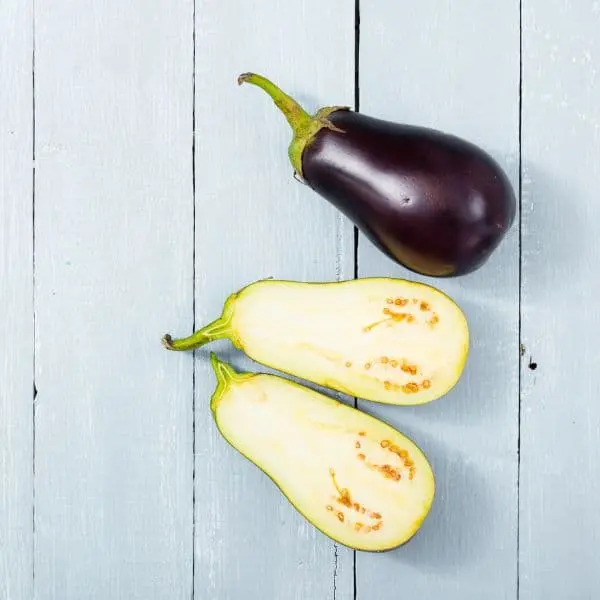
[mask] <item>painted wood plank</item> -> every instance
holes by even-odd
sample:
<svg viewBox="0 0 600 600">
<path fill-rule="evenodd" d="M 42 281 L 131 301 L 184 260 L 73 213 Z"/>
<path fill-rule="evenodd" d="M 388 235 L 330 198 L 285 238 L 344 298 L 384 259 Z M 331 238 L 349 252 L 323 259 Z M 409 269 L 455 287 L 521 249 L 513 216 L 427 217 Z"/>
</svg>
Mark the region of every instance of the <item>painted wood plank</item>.
<svg viewBox="0 0 600 600">
<path fill-rule="evenodd" d="M 0 89 L 0 338 L 4 341 L 0 346 L 0 597 L 4 600 L 28 600 L 32 598 L 33 568 L 33 370 L 33 187 L 32 183 L 33 101 L 32 75 L 33 27 L 31 4 L 15 0 L 7 0 L 0 5 L 0 71 L 3 83 Z"/>
<path fill-rule="evenodd" d="M 188 327 L 193 320 L 193 193 L 192 182 L 193 48 L 193 0 L 167 0 L 122 2 L 111 0 L 73 2 L 58 0 L 52 3 L 36 2 L 36 141 L 37 153 L 36 216 L 37 403 L 36 414 L 36 450 L 35 595 L 37 599 L 121 598 L 146 600 L 158 598 L 189 599 L 192 593 L 193 523 L 192 367 L 166 353 L 160 342 L 166 326 Z"/>
<path fill-rule="evenodd" d="M 598 203 L 600 167 L 600 83 L 598 65 L 600 58 L 600 2 L 523 1 L 523 126 L 522 332 L 524 348 L 522 367 L 520 598 L 596 598 L 600 587 L 597 553 L 600 542 L 600 522 L 595 499 L 600 492 L 600 407 L 597 401 L 600 320 L 595 306 L 600 287 L 597 271 L 598 241 L 600 237 L 600 207 Z"/>
<path fill-rule="evenodd" d="M 197 7 L 196 86 L 196 219 L 197 325 L 206 323 L 220 313 L 224 301 L 231 292 L 257 279 L 269 277 L 317 281 L 353 277 L 353 230 L 332 207 L 293 179 L 286 152 L 290 137 L 289 128 L 270 100 L 258 88 L 236 85 L 237 74 L 252 70 L 271 78 L 311 110 L 328 103 L 353 103 L 354 91 L 354 9 L 349 2 L 334 0 L 325 4 L 314 0 L 295 3 L 267 0 L 260 5 L 207 0 Z M 217 344 L 196 353 L 196 598 L 226 600 L 274 598 L 281 600 L 310 598 L 348 600 L 353 597 L 353 552 L 335 545 L 306 522 L 261 471 L 235 452 L 218 434 L 208 406 L 215 383 L 207 358 L 210 349 L 244 369 L 264 370 L 238 354 L 232 354 L 229 344 Z"/>
<path fill-rule="evenodd" d="M 430 458 L 437 480 L 437 495 L 431 512 L 417 536 L 403 548 L 383 556 L 357 555 L 357 591 L 359 600 L 391 600 L 405 594 L 415 598 L 509 599 L 516 598 L 518 395 L 518 221 L 488 264 L 474 274 L 449 280 L 420 277 L 390 262 L 361 235 L 359 250 L 359 275 L 392 275 L 433 284 L 453 297 L 467 314 L 471 333 L 471 353 L 462 379 L 450 393 L 432 404 L 414 408 L 384 407 L 360 401 L 360 408 L 383 418 L 412 436 Z M 457 3 L 390 3 L 361 1 L 360 108 L 363 113 L 396 121 L 434 127 L 475 141 L 500 161 L 516 188 L 518 180 L 519 8 L 517 1 L 489 4 L 484 11 L 476 0 Z"/>
</svg>

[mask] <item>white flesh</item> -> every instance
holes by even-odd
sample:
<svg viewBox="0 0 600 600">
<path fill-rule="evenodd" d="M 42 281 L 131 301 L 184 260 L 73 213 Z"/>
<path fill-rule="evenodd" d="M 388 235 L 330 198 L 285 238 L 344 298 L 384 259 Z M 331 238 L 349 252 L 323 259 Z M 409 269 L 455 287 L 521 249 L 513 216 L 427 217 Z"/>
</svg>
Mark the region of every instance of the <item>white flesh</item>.
<svg viewBox="0 0 600 600">
<path fill-rule="evenodd" d="M 220 432 L 235 448 L 263 470 L 277 485 L 299 512 L 321 531 L 338 542 L 359 550 L 382 551 L 397 547 L 414 535 L 427 515 L 434 497 L 434 477 L 427 459 L 415 444 L 388 425 L 368 415 L 300 385 L 272 375 L 261 374 L 232 378 L 214 397 L 212 407 Z"/>
<path fill-rule="evenodd" d="M 241 291 L 233 303 L 232 333 L 243 350 L 258 362 L 287 373 L 360 398 L 391 404 L 421 404 L 441 397 L 455 385 L 464 369 L 469 346 L 469 332 L 464 314 L 450 298 L 433 287 L 398 279 L 373 278 L 353 281 L 319 284 L 273 281 L 258 282 Z"/>
</svg>

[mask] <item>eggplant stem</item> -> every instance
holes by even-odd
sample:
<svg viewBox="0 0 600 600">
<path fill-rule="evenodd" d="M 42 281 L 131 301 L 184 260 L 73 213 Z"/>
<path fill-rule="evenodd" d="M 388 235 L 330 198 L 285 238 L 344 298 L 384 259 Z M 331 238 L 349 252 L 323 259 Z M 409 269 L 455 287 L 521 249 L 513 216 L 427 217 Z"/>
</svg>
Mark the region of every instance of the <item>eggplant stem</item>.
<svg viewBox="0 0 600 600">
<path fill-rule="evenodd" d="M 232 367 L 226 363 L 218 359 L 218 358 L 214 352 L 210 352 L 210 360 L 216 375 L 217 379 L 219 383 L 224 386 L 232 379 L 236 377 L 236 373 Z"/>
<path fill-rule="evenodd" d="M 302 155 L 305 149 L 321 129 L 327 129 L 339 133 L 345 133 L 326 118 L 335 110 L 348 110 L 348 107 L 335 106 L 322 108 L 313 116 L 306 112 L 299 103 L 282 91 L 279 87 L 263 76 L 253 73 L 244 73 L 238 76 L 238 84 L 249 83 L 257 86 L 268 94 L 283 114 L 291 127 L 293 132 L 293 138 L 289 146 L 288 153 L 290 161 L 300 179 L 304 182 L 304 178 L 302 166 Z"/>
<path fill-rule="evenodd" d="M 218 359 L 215 353 L 211 351 L 210 356 L 210 361 L 216 377 L 217 383 L 216 387 L 210 402 L 210 407 L 213 412 L 214 413 L 223 396 L 228 389 L 232 380 L 240 377 L 240 375 L 228 364 Z"/>
<path fill-rule="evenodd" d="M 179 351 L 184 351 L 193 350 L 216 340 L 226 337 L 230 332 L 230 322 L 221 317 L 201 329 L 198 330 L 188 337 L 173 339 L 170 334 L 165 334 L 162 339 L 162 343 L 168 350 Z"/>
<path fill-rule="evenodd" d="M 310 124 L 312 117 L 303 109 L 301 105 L 283 91 L 275 84 L 265 77 L 254 73 L 243 73 L 238 78 L 238 85 L 245 83 L 249 83 L 255 85 L 267 93 L 285 117 L 295 134 Z"/>
</svg>

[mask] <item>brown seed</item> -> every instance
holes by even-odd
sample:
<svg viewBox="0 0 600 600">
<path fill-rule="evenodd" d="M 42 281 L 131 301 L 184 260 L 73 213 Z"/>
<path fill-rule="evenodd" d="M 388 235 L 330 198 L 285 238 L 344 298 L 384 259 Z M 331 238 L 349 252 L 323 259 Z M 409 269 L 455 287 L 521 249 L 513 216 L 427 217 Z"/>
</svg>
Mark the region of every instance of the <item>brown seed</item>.
<svg viewBox="0 0 600 600">
<path fill-rule="evenodd" d="M 366 369 L 364 370 L 369 370 L 371 367 L 371 363 L 365 363 L 364 368 Z"/>
<path fill-rule="evenodd" d="M 385 477 L 389 479 L 399 480 L 400 476 L 398 472 L 389 465 L 385 463 L 385 465 L 379 467 L 378 469 L 384 476 Z"/>
<path fill-rule="evenodd" d="M 420 304 L 420 308 L 422 311 L 426 311 L 430 310 L 430 306 L 427 302 L 423 301 Z"/>
<path fill-rule="evenodd" d="M 385 314 L 389 314 L 391 319 L 394 321 L 400 322 L 404 320 L 407 317 L 408 313 L 400 313 L 391 311 L 387 311 L 389 312 Z"/>
<path fill-rule="evenodd" d="M 390 448 L 390 451 L 397 454 L 400 452 L 400 448 L 394 445 L 393 444 Z"/>
<path fill-rule="evenodd" d="M 373 511 L 370 515 L 371 518 L 377 519 L 381 519 L 381 517 L 380 513 L 374 512 Z"/>
<path fill-rule="evenodd" d="M 355 444 L 355 448 L 361 448 L 361 445 L 359 441 L 356 441 Z"/>
<path fill-rule="evenodd" d="M 346 367 L 349 368 L 353 365 L 352 364 L 350 361 L 347 361 L 345 364 Z"/>
<path fill-rule="evenodd" d="M 359 460 L 365 460 L 365 454 L 360 453 L 356 456 L 358 456 Z"/>
<path fill-rule="evenodd" d="M 384 387 L 386 390 L 390 390 L 392 386 L 392 384 L 388 381 L 384 381 Z"/>
<path fill-rule="evenodd" d="M 361 507 L 360 512 L 362 513 L 360 514 L 365 514 L 366 510 L 365 507 Z"/>
<path fill-rule="evenodd" d="M 344 514 L 342 512 L 338 512 L 337 515 L 337 517 L 340 522 L 344 522 Z"/>
<path fill-rule="evenodd" d="M 411 460 L 407 458 L 404 462 L 405 467 L 409 468 L 410 467 L 411 467 L 415 464 Z"/>
<path fill-rule="evenodd" d="M 393 298 L 387 298 L 386 301 L 389 304 L 393 304 L 394 302 Z"/>
<path fill-rule="evenodd" d="M 428 380 L 424 380 L 422 383 L 422 387 L 425 389 L 429 389 L 431 385 L 431 382 Z"/>
<path fill-rule="evenodd" d="M 326 508 L 329 511 L 333 511 L 333 507 L 331 505 L 327 505 Z"/>
<path fill-rule="evenodd" d="M 357 522 L 354 526 L 355 531 L 359 532 L 362 527 L 362 524 Z"/>
<path fill-rule="evenodd" d="M 383 311 L 384 314 L 390 314 L 390 312 L 391 312 L 389 308 L 384 308 Z"/>
<path fill-rule="evenodd" d="M 353 504 L 353 508 L 358 512 L 360 508 L 360 505 L 356 502 Z"/>
<path fill-rule="evenodd" d="M 417 384 L 413 382 L 409 382 L 411 383 L 406 384 L 403 386 L 403 390 L 408 393 L 413 393 L 418 392 L 419 388 Z"/>
<path fill-rule="evenodd" d="M 414 476 L 414 471 L 410 471 L 409 474 L 409 480 L 413 480 Z"/>
<path fill-rule="evenodd" d="M 400 450 L 398 453 L 399 457 L 404 459 L 405 458 L 408 456 L 408 452 L 405 450 Z"/>
<path fill-rule="evenodd" d="M 402 305 L 402 299 L 400 298 L 396 298 L 395 301 L 395 305 L 399 305 L 398 306 Z"/>
<path fill-rule="evenodd" d="M 398 365 L 398 361 L 394 360 L 392 360 L 391 362 L 390 360 L 390 365 L 392 368 L 396 368 Z"/>
<path fill-rule="evenodd" d="M 384 356 L 380 358 L 380 362 L 383 364 L 387 364 L 389 361 L 388 357 Z"/>
<path fill-rule="evenodd" d="M 367 434 L 363 431 L 361 431 L 360 433 L 359 431 L 359 436 L 364 436 Z"/>
<path fill-rule="evenodd" d="M 382 523 L 381 522 L 374 524 L 371 528 L 371 529 L 376 531 L 380 529 Z"/>
<path fill-rule="evenodd" d="M 413 322 L 415 320 L 414 316 L 409 314 L 407 317 L 407 322 Z"/>
<path fill-rule="evenodd" d="M 382 440 L 380 443 L 380 444 L 382 448 L 386 448 L 390 445 L 390 441 L 386 440 Z"/>
</svg>

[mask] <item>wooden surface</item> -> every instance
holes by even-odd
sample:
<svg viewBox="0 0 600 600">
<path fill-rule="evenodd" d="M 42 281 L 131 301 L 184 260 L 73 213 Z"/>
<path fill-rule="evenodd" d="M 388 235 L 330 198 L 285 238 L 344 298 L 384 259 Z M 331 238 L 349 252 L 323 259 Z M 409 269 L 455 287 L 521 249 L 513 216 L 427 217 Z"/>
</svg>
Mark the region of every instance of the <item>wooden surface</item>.
<svg viewBox="0 0 600 600">
<path fill-rule="evenodd" d="M 524 353 L 522 365 L 520 589 L 522 598 L 557 598 L 590 599 L 599 597 L 600 583 L 597 554 L 600 543 L 600 522 L 595 499 L 600 492 L 600 405 L 597 400 L 600 317 L 595 306 L 600 287 L 597 264 L 600 218 L 599 188 L 600 165 L 600 82 L 598 68 L 600 61 L 600 2 L 535 1 L 528 2 L 523 13 L 523 247 L 522 326 Z"/>
<path fill-rule="evenodd" d="M 124 598 L 131 600 L 155 598 L 188 599 L 192 590 L 192 440 L 192 363 L 175 360 L 161 348 L 160 337 L 167 322 L 184 329 L 191 322 L 193 301 L 192 78 L 192 2 L 154 2 L 151 11 L 144 0 L 126 3 L 87 0 L 80 2 L 36 3 L 36 312 L 37 316 L 36 379 L 38 390 L 35 425 L 35 598 L 40 599 Z"/>
<path fill-rule="evenodd" d="M 33 151 L 32 12 L 30 3 L 8 1 L 0 3 L 0 72 L 4 81 L 0 88 L 0 341 L 0 472 L 0 600 L 32 598 L 33 585 L 33 409 L 34 395 L 33 372 L 34 368 L 33 277 L 33 236 L 32 232 L 33 210 Z"/>
<path fill-rule="evenodd" d="M 187 0 L 44 2 L 6 0 L 0 5 L 0 302 L 0 418 L 0 600 L 164 599 L 235 600 L 555 599 L 592 600 L 600 589 L 596 552 L 600 542 L 600 523 L 595 498 L 599 490 L 600 409 L 595 399 L 598 320 L 595 309 L 600 149 L 599 3 L 526 0 L 486 4 L 360 0 L 359 14 L 347 0 L 244 3 Z M 302 519 L 266 477 L 221 440 L 207 406 L 215 383 L 206 358 L 210 349 L 244 369 L 262 369 L 223 342 L 189 355 L 168 353 L 159 345 L 162 333 L 186 334 L 217 316 L 228 294 L 264 276 L 317 281 L 351 278 L 357 275 L 392 275 L 427 281 L 449 293 L 466 312 L 471 328 L 471 354 L 462 380 L 445 398 L 418 408 L 384 407 L 360 400 L 359 407 L 388 421 L 412 437 L 432 460 L 438 493 L 430 516 L 413 542 L 388 554 L 355 553 L 330 541 Z M 434 280 L 416 276 L 385 259 L 361 234 L 356 253 L 353 224 L 294 178 L 286 155 L 289 129 L 266 96 L 254 87 L 236 85 L 237 74 L 251 70 L 268 75 L 311 110 L 330 104 L 358 105 L 365 114 L 439 128 L 472 139 L 497 158 L 522 196 L 522 209 L 508 237 L 482 270 L 458 279 Z"/>
</svg>

